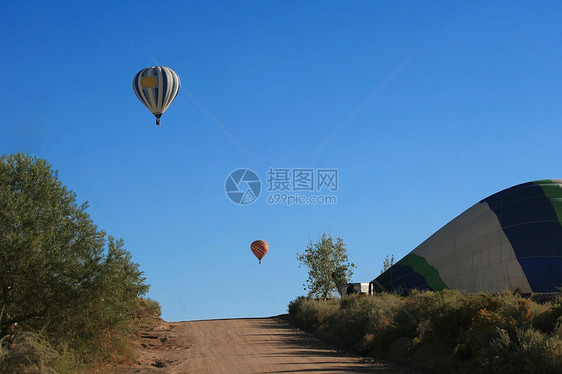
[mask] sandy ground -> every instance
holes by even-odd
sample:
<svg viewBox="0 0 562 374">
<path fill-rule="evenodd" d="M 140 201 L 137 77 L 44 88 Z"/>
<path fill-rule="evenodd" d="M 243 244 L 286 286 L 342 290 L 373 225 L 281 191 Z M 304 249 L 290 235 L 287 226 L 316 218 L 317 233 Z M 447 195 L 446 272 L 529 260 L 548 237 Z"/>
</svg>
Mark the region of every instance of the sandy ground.
<svg viewBox="0 0 562 374">
<path fill-rule="evenodd" d="M 215 320 L 171 323 L 161 321 L 151 331 L 143 333 L 138 343 L 138 360 L 132 367 L 120 367 L 117 373 L 168 373 L 172 374 L 183 373 L 304 373 L 308 372 L 331 373 L 406 373 L 407 371 L 392 365 L 362 358 L 349 356 L 326 345 L 313 337 L 294 328 L 282 318 L 273 318 Z"/>
</svg>

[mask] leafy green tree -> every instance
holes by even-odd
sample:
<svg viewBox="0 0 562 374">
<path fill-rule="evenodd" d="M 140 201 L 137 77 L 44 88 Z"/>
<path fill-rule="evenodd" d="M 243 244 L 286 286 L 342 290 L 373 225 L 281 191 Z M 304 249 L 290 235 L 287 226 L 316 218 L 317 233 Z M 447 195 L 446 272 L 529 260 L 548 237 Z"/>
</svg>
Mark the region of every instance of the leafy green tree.
<svg viewBox="0 0 562 374">
<path fill-rule="evenodd" d="M 342 238 L 337 238 L 335 243 L 330 235 L 323 234 L 319 241 L 314 244 L 311 240 L 306 250 L 302 253 L 297 253 L 297 258 L 299 262 L 299 267 L 305 266 L 309 267 L 308 278 L 304 286 L 309 289 L 309 296 L 326 298 L 334 293 L 338 291 L 339 286 L 350 282 L 353 272 L 354 264 L 349 262 L 346 248 Z"/>
<path fill-rule="evenodd" d="M 63 185 L 57 174 L 46 161 L 20 153 L 0 157 L 0 337 L 19 329 L 40 330 L 54 337 L 76 343 L 91 344 L 102 335 L 117 328 L 127 316 L 139 296 L 145 294 L 148 289 L 138 265 L 132 262 L 130 253 L 123 249 L 123 241 L 109 237 L 94 224 L 86 212 L 87 202 L 79 205 L 76 201 L 76 194 Z"/>
</svg>

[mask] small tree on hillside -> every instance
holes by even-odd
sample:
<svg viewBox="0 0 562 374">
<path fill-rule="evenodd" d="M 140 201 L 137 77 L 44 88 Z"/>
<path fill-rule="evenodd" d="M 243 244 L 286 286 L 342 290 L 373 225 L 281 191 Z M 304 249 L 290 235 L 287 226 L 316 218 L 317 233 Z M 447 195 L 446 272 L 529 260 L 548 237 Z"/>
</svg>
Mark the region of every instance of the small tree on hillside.
<svg viewBox="0 0 562 374">
<path fill-rule="evenodd" d="M 385 272 L 387 270 L 394 265 L 394 258 L 393 254 L 389 260 L 389 256 L 387 255 L 383 263 L 383 269 L 381 270 L 381 274 Z"/>
<path fill-rule="evenodd" d="M 339 286 L 350 282 L 353 272 L 354 264 L 349 262 L 346 248 L 342 238 L 337 238 L 335 244 L 331 236 L 324 234 L 317 243 L 310 242 L 304 253 L 297 253 L 297 258 L 300 263 L 299 266 L 306 265 L 309 269 L 308 278 L 304 286 L 309 289 L 309 296 L 326 298 L 334 292 L 337 292 Z"/>
</svg>

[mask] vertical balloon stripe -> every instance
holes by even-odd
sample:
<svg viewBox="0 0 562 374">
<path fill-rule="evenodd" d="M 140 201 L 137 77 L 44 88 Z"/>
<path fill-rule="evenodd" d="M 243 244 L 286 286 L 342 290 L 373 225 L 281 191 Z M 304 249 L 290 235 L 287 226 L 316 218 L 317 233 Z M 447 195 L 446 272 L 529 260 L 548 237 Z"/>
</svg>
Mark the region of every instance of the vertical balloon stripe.
<svg viewBox="0 0 562 374">
<path fill-rule="evenodd" d="M 179 91 L 181 84 L 179 76 L 175 75 L 172 71 L 170 71 L 171 77 L 172 75 L 173 86 L 171 91 L 172 93 L 170 96 L 170 102 L 174 100 L 176 97 Z"/>
<path fill-rule="evenodd" d="M 146 99 L 142 93 L 142 90 L 140 82 L 141 78 L 142 74 L 141 76 L 142 71 L 138 73 L 137 74 L 133 81 L 133 89 L 136 95 L 146 107 L 147 105 L 148 107 Z"/>
<path fill-rule="evenodd" d="M 492 196 L 489 203 L 490 207 L 499 218 L 501 225 L 511 244 L 519 261 L 525 258 L 535 258 L 538 254 L 552 256 L 562 256 L 562 229 L 556 212 L 551 201 L 545 194 L 544 190 L 540 184 L 526 183 L 502 191 Z"/>
<path fill-rule="evenodd" d="M 163 69 L 162 74 L 163 87 L 165 87 L 165 94 L 162 99 L 162 106 L 164 110 L 166 110 L 170 104 L 169 99 L 171 93 L 170 88 L 171 90 L 170 79 L 171 77 L 169 72 L 168 69 Z"/>
<path fill-rule="evenodd" d="M 163 108 L 163 93 L 165 89 L 163 83 L 163 75 L 162 69 L 161 67 L 157 67 L 155 72 L 157 76 L 158 85 L 154 88 L 156 101 L 156 107 L 160 108 L 159 109 L 158 112 L 162 112 L 166 109 Z"/>
<path fill-rule="evenodd" d="M 161 110 L 156 110 L 156 108 L 162 108 L 160 94 L 161 91 L 158 86 L 153 88 L 154 97 L 154 101 L 153 110 L 155 111 L 155 115 L 157 112 L 161 112 Z"/>
<path fill-rule="evenodd" d="M 168 100 L 168 105 L 170 105 L 172 101 L 176 98 L 179 91 L 180 85 L 180 80 L 178 76 L 172 73 L 174 72 L 170 71 L 170 81 L 171 87 L 169 91 L 170 93 Z"/>
<path fill-rule="evenodd" d="M 553 193 L 555 187 L 560 188 L 561 181 L 552 180 L 525 183 L 503 190 L 485 199 L 498 218 L 505 234 L 512 246 L 518 261 L 523 270 L 533 292 L 555 292 L 562 283 L 562 228 L 557 209 L 558 205 L 557 200 L 549 197 L 547 192 Z"/>
<path fill-rule="evenodd" d="M 144 88 L 143 91 L 147 97 L 149 104 L 149 110 L 151 110 L 154 114 L 156 106 L 154 105 L 156 104 L 154 94 L 154 89 L 152 89 Z"/>
<path fill-rule="evenodd" d="M 145 88 L 151 104 L 151 110 L 154 114 L 155 108 L 157 108 L 157 97 L 155 91 L 157 89 L 157 85 L 149 88 Z M 158 83 L 158 76 L 155 70 L 153 68 L 147 75 L 147 76 L 155 78 Z"/>
<path fill-rule="evenodd" d="M 142 80 L 146 75 L 147 71 L 143 71 L 138 72 L 136 79 L 136 83 L 135 92 L 140 100 L 146 107 L 150 109 L 151 105 L 146 94 L 145 90 L 142 86 L 141 82 Z"/>
<path fill-rule="evenodd" d="M 168 100 L 169 94 L 170 96 L 169 85 L 169 75 L 167 69 L 162 69 L 161 80 L 162 93 L 162 97 L 161 101 L 163 110 L 166 110 L 169 104 Z"/>
<path fill-rule="evenodd" d="M 160 81 L 159 71 L 159 67 L 155 67 L 151 72 L 151 74 L 156 80 L 157 84 L 151 88 L 152 93 L 153 91 L 154 103 L 154 107 L 159 107 L 159 104 L 157 92 L 159 87 Z"/>
<path fill-rule="evenodd" d="M 165 88 L 166 96 L 162 103 L 162 111 L 165 111 L 176 97 L 179 90 L 179 78 L 171 69 L 163 67 L 163 78 L 165 81 Z"/>
<path fill-rule="evenodd" d="M 166 82 L 169 88 L 167 91 L 168 95 L 166 97 L 165 102 L 166 106 L 170 105 L 170 104 L 174 98 L 175 93 L 175 80 L 171 72 L 167 71 L 166 74 Z"/>
<path fill-rule="evenodd" d="M 152 111 L 152 102 L 150 101 L 150 97 L 148 91 L 148 89 L 143 87 L 141 81 L 142 83 L 142 78 L 144 78 L 148 76 L 150 76 L 150 71 L 149 69 L 145 69 L 142 73 L 139 82 L 139 84 L 141 88 L 140 92 L 144 98 L 144 102 L 148 109 Z"/>
<path fill-rule="evenodd" d="M 181 83 L 180 83 L 179 79 L 174 79 L 173 86 L 174 87 L 173 91 L 170 91 L 174 94 L 172 94 L 170 100 L 169 98 L 169 103 L 171 103 L 177 97 Z"/>
</svg>

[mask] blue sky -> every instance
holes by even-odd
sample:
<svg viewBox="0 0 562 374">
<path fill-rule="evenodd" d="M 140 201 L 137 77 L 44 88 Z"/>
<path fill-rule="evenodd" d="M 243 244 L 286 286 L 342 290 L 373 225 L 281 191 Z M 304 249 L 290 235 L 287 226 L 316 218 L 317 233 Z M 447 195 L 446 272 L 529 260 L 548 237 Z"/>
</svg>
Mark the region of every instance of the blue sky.
<svg viewBox="0 0 562 374">
<path fill-rule="evenodd" d="M 164 303 L 162 316 L 169 321 L 285 314 L 288 302 L 304 292 L 307 270 L 299 267 L 295 255 L 326 232 L 342 238 L 357 265 L 353 281 L 368 281 L 379 274 L 386 254 L 399 259 L 457 215 L 486 196 L 516 184 L 537 179 L 561 178 L 559 145 L 562 134 L 562 6 L 557 2 L 339 2 L 243 2 L 171 1 L 147 2 L 5 1 L 0 18 L 0 38 L 3 42 L 0 153 L 24 152 L 46 159 L 59 173 L 59 178 L 89 204 L 88 212 L 100 228 L 122 239 L 152 286 L 148 296 Z M 268 205 L 267 170 L 271 168 L 336 168 L 339 173 L 336 205 Z M 132 77 L 141 69 L 153 65 L 169 66 L 179 74 L 183 87 L 159 126 L 131 90 Z M 261 177 L 263 190 L 257 201 L 244 207 L 231 203 L 223 188 L 230 171 L 249 167 Z M 255 238 L 269 241 L 270 250 L 260 266 L 248 247 Z"/>
</svg>

